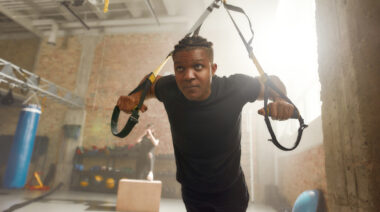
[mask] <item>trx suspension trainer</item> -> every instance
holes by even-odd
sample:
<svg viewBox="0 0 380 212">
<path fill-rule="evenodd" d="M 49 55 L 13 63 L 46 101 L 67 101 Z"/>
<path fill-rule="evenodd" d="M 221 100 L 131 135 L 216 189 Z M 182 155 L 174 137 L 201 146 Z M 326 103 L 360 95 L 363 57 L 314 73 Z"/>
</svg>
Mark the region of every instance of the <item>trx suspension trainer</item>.
<svg viewBox="0 0 380 212">
<path fill-rule="evenodd" d="M 249 57 L 253 62 L 260 75 L 261 81 L 265 84 L 264 99 L 264 106 L 265 114 L 264 119 L 271 137 L 270 141 L 278 148 L 284 151 L 290 151 L 295 149 L 299 144 L 302 136 L 303 130 L 307 127 L 297 108 L 288 97 L 279 90 L 271 81 L 263 70 L 260 64 L 254 54 L 251 45 L 254 34 L 250 20 L 242 8 L 231 5 L 226 3 L 226 0 L 214 0 L 201 16 L 185 36 L 185 37 L 192 36 L 197 36 L 204 21 L 213 10 L 215 8 L 219 8 L 221 3 L 222 3 L 247 50 Z M 267 107 L 269 96 L 269 87 L 279 94 L 281 98 L 288 102 L 290 104 L 294 106 L 294 111 L 291 118 L 298 119 L 300 125 L 297 138 L 293 146 L 289 148 L 282 146 L 278 141 L 273 130 L 269 119 L 270 113 L 269 108 Z M 163 62 L 152 72 L 148 75 L 142 83 L 129 94 L 130 95 L 139 91 L 142 90 L 141 98 L 137 106 L 133 110 L 131 115 L 123 129 L 118 133 L 117 126 L 120 110 L 118 106 L 114 108 L 111 120 L 111 131 L 113 135 L 123 138 L 129 134 L 133 128 L 138 123 L 139 111 L 143 104 L 146 95 L 155 81 L 158 74 L 172 55 L 171 51 Z M 246 40 L 242 34 L 231 14 L 230 11 L 238 12 L 244 14 L 248 21 L 252 35 L 248 42 Z"/>
</svg>

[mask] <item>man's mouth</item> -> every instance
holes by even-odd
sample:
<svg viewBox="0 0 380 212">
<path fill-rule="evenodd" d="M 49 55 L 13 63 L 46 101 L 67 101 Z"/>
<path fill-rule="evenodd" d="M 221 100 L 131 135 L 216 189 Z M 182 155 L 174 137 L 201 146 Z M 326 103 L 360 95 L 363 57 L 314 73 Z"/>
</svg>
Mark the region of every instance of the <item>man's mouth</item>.
<svg viewBox="0 0 380 212">
<path fill-rule="evenodd" d="M 201 86 L 197 85 L 187 85 L 189 86 L 184 86 L 184 89 L 191 89 L 198 88 Z"/>
</svg>

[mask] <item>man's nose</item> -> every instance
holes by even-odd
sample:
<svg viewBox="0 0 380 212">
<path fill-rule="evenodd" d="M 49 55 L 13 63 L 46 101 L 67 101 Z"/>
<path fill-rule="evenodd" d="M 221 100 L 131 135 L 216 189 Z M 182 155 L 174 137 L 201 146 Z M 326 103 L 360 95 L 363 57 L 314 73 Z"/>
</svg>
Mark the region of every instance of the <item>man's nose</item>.
<svg viewBox="0 0 380 212">
<path fill-rule="evenodd" d="M 193 69 L 187 69 L 185 72 L 185 76 L 183 77 L 187 80 L 191 80 L 195 78 L 195 74 Z"/>
</svg>

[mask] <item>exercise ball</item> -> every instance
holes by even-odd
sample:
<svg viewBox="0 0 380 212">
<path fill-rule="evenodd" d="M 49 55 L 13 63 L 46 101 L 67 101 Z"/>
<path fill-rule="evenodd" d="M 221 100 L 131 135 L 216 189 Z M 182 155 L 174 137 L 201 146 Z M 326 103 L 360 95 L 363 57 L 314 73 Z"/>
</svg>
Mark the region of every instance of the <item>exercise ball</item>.
<svg viewBox="0 0 380 212">
<path fill-rule="evenodd" d="M 295 202 L 293 207 L 292 212 L 317 212 L 319 200 L 319 191 L 317 190 L 309 190 L 305 191 L 298 196 Z"/>
<path fill-rule="evenodd" d="M 80 180 L 80 185 L 83 187 L 87 187 L 89 184 L 88 178 L 84 178 L 81 182 Z"/>
</svg>

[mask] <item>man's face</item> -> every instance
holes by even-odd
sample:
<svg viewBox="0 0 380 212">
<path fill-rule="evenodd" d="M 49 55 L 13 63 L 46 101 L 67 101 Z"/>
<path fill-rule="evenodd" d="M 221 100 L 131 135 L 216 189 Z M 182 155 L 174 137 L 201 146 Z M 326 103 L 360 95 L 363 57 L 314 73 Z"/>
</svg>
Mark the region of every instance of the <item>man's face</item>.
<svg viewBox="0 0 380 212">
<path fill-rule="evenodd" d="M 180 90 L 187 99 L 193 101 L 201 101 L 207 99 L 211 93 L 211 86 L 212 76 L 214 75 L 217 68 L 217 65 L 211 62 L 206 49 L 202 48 L 196 48 L 194 49 L 178 51 L 173 57 L 174 65 L 175 77 L 177 85 Z"/>
</svg>

